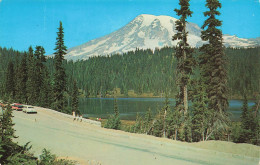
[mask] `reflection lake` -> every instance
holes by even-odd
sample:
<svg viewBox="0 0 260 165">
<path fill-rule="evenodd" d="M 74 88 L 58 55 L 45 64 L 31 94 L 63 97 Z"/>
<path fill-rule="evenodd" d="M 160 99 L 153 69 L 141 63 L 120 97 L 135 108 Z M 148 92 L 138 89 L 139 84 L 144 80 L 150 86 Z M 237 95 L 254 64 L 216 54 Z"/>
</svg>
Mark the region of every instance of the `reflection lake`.
<svg viewBox="0 0 260 165">
<path fill-rule="evenodd" d="M 120 114 L 120 118 L 122 119 L 129 120 L 135 120 L 136 114 L 139 113 L 140 115 L 144 115 L 147 109 L 150 108 L 154 114 L 156 113 L 157 109 L 161 109 L 164 106 L 165 98 L 117 98 L 117 103 Z M 80 98 L 79 103 L 79 108 L 84 117 L 94 117 L 107 118 L 109 115 L 114 113 L 114 98 Z M 230 116 L 232 120 L 239 120 L 242 111 L 241 111 L 243 103 L 243 101 L 241 100 L 229 100 L 229 107 L 228 112 L 230 112 L 231 116 Z M 174 108 L 175 104 L 175 100 L 173 99 L 169 99 L 171 108 Z M 251 108 L 253 107 L 254 103 L 253 101 L 248 101 L 248 105 L 250 109 Z"/>
</svg>

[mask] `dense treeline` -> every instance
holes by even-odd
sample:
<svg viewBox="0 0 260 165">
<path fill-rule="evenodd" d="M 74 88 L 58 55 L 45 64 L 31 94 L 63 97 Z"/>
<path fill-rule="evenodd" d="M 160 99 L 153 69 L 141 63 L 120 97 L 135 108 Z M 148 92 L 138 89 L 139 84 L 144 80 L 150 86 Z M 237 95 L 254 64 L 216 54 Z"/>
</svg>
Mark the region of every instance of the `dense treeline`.
<svg viewBox="0 0 260 165">
<path fill-rule="evenodd" d="M 120 55 L 92 57 L 85 61 L 64 61 L 64 66 L 66 70 L 67 80 L 67 88 L 68 93 L 72 92 L 74 79 L 76 80 L 79 88 L 82 89 L 86 96 L 91 96 L 95 97 L 101 94 L 103 98 L 107 92 L 115 90 L 113 88 L 121 88 L 121 93 L 128 97 L 128 90 L 133 90 L 139 94 L 151 92 L 158 96 L 162 93 L 168 92 L 169 96 L 174 96 L 176 90 L 175 75 L 176 61 L 174 57 L 174 48 L 165 47 L 167 48 L 157 49 L 154 52 L 150 50 L 139 50 L 133 51 Z M 226 48 L 225 53 L 227 54 L 229 66 L 228 69 L 228 76 L 229 98 L 243 98 L 243 93 L 247 93 L 249 99 L 254 99 L 256 94 L 260 91 L 260 47 L 256 48 L 242 48 L 238 49 L 234 48 Z M 0 48 L 0 89 L 2 95 L 5 85 L 7 72 L 11 72 L 8 68 L 9 61 L 12 61 L 14 66 L 14 71 L 16 74 L 20 63 L 21 69 L 26 69 L 25 63 L 21 64 L 23 58 L 28 58 L 28 52 L 19 52 L 12 49 Z M 55 71 L 54 66 L 54 59 L 50 58 L 43 64 L 48 68 L 49 78 L 48 83 L 53 83 L 53 76 Z M 194 54 L 198 54 L 197 49 Z M 42 97 L 47 99 L 52 97 Z M 9 76 L 15 76 L 13 73 Z M 50 86 L 46 85 L 46 89 Z M 24 90 L 24 86 L 20 89 Z M 32 62 L 31 64 L 26 64 L 32 66 Z M 48 102 L 47 100 L 42 103 Z"/>
<path fill-rule="evenodd" d="M 160 96 L 160 94 L 168 92 L 169 96 L 174 96 L 176 89 L 175 77 L 176 73 L 176 60 L 174 57 L 174 48 L 165 47 L 167 48 L 157 49 L 154 52 L 150 50 L 138 50 L 119 55 L 92 57 L 86 61 L 66 62 L 65 67 L 67 71 L 68 81 L 76 79 L 80 88 L 85 92 L 86 96 L 90 96 L 94 97 L 99 96 L 106 97 L 106 93 L 108 93 L 116 88 L 120 88 L 122 94 L 127 97 L 129 90 L 133 90 L 139 94 L 152 92 L 155 95 Z M 260 76 L 260 54 L 259 56 L 260 48 L 250 48 L 246 49 L 226 48 L 225 50 L 228 60 L 228 76 L 229 98 L 243 98 L 242 94 L 246 91 L 252 100 L 254 92 L 260 91 Z M 49 58 L 49 69 L 53 71 L 52 64 L 52 60 Z M 195 58 L 199 54 L 198 50 L 194 50 Z"/>
</svg>

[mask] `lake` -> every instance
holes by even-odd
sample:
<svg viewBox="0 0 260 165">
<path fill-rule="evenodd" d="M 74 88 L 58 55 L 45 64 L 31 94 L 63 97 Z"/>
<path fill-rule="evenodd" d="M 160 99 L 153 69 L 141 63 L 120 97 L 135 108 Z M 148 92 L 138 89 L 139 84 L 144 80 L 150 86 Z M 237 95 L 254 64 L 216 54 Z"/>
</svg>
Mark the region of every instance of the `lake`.
<svg viewBox="0 0 260 165">
<path fill-rule="evenodd" d="M 117 98 L 117 103 L 120 114 L 120 118 L 122 119 L 129 120 L 135 120 L 137 112 L 141 115 L 144 115 L 147 109 L 150 108 L 154 114 L 156 113 L 157 109 L 161 109 L 164 106 L 165 98 Z M 84 117 L 94 117 L 107 118 L 109 115 L 114 113 L 114 98 L 80 98 L 79 103 L 79 108 Z M 231 119 L 234 120 L 239 120 L 242 111 L 241 111 L 243 103 L 243 101 L 241 100 L 230 100 L 229 103 L 229 107 L 228 112 L 232 113 L 231 114 Z M 175 100 L 173 99 L 169 99 L 170 103 L 170 107 L 174 108 L 175 104 Z M 249 101 L 248 105 L 249 105 L 250 109 L 254 104 L 254 101 Z"/>
</svg>

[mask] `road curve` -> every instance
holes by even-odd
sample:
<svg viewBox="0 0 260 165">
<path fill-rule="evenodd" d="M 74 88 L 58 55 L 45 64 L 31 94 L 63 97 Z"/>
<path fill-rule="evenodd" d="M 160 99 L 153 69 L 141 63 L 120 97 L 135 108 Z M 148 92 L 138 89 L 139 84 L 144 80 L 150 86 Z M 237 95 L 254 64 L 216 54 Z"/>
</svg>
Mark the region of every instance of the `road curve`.
<svg viewBox="0 0 260 165">
<path fill-rule="evenodd" d="M 251 157 L 240 154 L 221 152 L 214 150 L 203 149 L 187 143 L 181 142 L 145 135 L 128 133 L 126 132 L 101 128 L 97 126 L 82 122 L 74 121 L 57 113 L 53 113 L 43 108 L 37 108 L 38 114 L 26 114 L 22 112 L 13 111 L 16 134 L 20 138 L 16 139 L 20 145 L 30 141 L 33 147 L 32 151 L 37 155 L 44 148 L 50 149 L 54 153 L 60 157 L 64 157 L 68 156 L 81 162 L 81 164 L 87 164 L 88 160 L 100 162 L 103 165 L 184 165 L 207 164 L 250 165 L 256 165 L 259 163 L 259 159 L 255 157 Z"/>
</svg>

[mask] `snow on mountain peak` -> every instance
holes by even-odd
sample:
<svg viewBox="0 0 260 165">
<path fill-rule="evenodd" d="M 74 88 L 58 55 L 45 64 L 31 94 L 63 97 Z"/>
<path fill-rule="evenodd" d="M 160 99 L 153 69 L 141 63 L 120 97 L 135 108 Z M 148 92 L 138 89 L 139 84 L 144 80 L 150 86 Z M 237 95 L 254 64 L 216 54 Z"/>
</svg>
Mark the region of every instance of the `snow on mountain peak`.
<svg viewBox="0 0 260 165">
<path fill-rule="evenodd" d="M 107 55 L 126 52 L 134 50 L 137 48 L 144 49 L 151 49 L 160 48 L 166 46 L 176 46 L 177 41 L 172 42 L 172 35 L 176 34 L 175 27 L 175 21 L 178 19 L 168 16 L 162 15 L 158 16 L 146 14 L 141 14 L 134 19 L 129 23 L 120 29 L 110 34 L 100 38 L 92 40 L 86 43 L 76 47 L 69 49 L 65 58 L 74 60 L 81 59 L 88 59 L 89 57 L 101 55 Z M 200 38 L 201 31 L 200 27 L 196 24 L 192 23 L 187 23 L 187 29 L 189 33 L 188 38 L 188 43 L 193 47 L 197 47 L 201 46 L 204 42 Z M 247 39 L 242 39 L 235 36 L 223 35 L 225 46 L 236 47 L 247 47 L 254 46 L 254 41 L 250 41 Z"/>
</svg>

